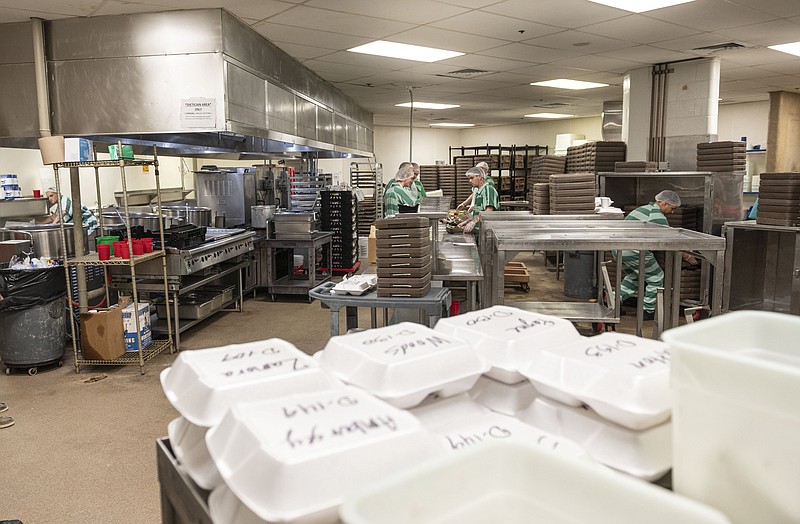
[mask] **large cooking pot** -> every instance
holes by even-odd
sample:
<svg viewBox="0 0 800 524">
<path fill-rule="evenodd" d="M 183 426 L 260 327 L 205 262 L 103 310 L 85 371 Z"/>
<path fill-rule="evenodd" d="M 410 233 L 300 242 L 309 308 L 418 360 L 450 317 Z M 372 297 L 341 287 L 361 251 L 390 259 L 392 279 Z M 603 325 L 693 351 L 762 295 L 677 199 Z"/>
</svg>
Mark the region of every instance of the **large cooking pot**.
<svg viewBox="0 0 800 524">
<path fill-rule="evenodd" d="M 211 208 L 198 206 L 180 205 L 166 205 L 162 207 L 162 212 L 165 216 L 174 217 L 178 217 L 184 219 L 184 223 L 186 223 L 201 227 L 207 227 L 211 226 L 211 218 L 212 212 Z M 153 208 L 155 213 L 157 208 Z"/>
<path fill-rule="evenodd" d="M 272 220 L 274 217 L 276 209 L 276 205 L 260 205 L 256 206 L 251 206 L 251 223 L 254 228 L 261 229 L 266 229 L 268 220 Z"/>
<path fill-rule="evenodd" d="M 61 226 L 57 224 L 39 224 L 35 225 L 23 225 L 0 229 L 0 240 L 31 240 L 33 254 L 38 257 L 63 258 Z M 75 256 L 74 230 L 72 224 L 65 224 L 64 228 L 68 255 Z M 88 226 L 83 226 L 84 238 L 84 250 L 82 254 L 88 254 Z"/>
<path fill-rule="evenodd" d="M 160 231 L 159 215 L 155 213 L 132 212 L 127 215 L 131 226 L 141 225 L 145 231 Z M 124 220 L 126 216 L 124 212 L 108 211 L 104 211 L 102 215 L 103 217 L 103 226 L 106 231 L 113 229 L 120 229 L 125 227 Z M 182 217 L 172 216 L 167 216 L 162 213 L 165 228 L 186 224 Z"/>
</svg>

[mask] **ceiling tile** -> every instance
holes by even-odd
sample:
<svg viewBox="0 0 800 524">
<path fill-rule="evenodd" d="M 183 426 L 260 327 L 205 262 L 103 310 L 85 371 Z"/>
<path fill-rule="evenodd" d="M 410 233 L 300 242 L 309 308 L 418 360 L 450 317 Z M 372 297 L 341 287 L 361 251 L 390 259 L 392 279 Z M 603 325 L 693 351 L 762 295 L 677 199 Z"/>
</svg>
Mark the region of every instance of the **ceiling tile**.
<svg viewBox="0 0 800 524">
<path fill-rule="evenodd" d="M 626 40 L 642 44 L 647 44 L 655 42 L 694 35 L 699 31 L 674 24 L 655 20 L 641 15 L 634 14 L 584 27 L 582 31 L 610 38 L 617 38 L 624 35 Z"/>
<path fill-rule="evenodd" d="M 725 43 L 730 41 L 730 39 L 722 35 L 710 32 L 705 32 L 679 38 L 660 41 L 650 44 L 655 47 L 691 53 L 698 53 L 702 54 L 708 52 L 700 51 L 692 51 L 697 48 Z"/>
<path fill-rule="evenodd" d="M 389 35 L 410 29 L 415 26 L 411 24 L 366 16 L 308 7 L 301 4 L 289 10 L 269 18 L 269 22 L 303 28 L 378 39 L 384 38 Z"/>
<path fill-rule="evenodd" d="M 549 48 L 560 49 L 582 53 L 593 54 L 622 48 L 631 45 L 623 40 L 609 38 L 580 31 L 571 30 L 567 30 L 545 36 L 524 41 L 523 43 Z"/>
<path fill-rule="evenodd" d="M 565 59 L 578 57 L 582 55 L 576 52 L 570 51 L 551 49 L 526 44 L 514 43 L 482 51 L 478 54 L 489 56 L 525 61 L 541 64 L 546 63 L 550 63 Z"/>
<path fill-rule="evenodd" d="M 796 75 L 798 80 L 800 80 L 800 58 L 794 60 L 761 65 L 760 68 L 750 68 L 762 72 L 762 74 L 767 73 L 776 73 L 786 75 Z"/>
<path fill-rule="evenodd" d="M 303 61 L 303 64 L 320 74 L 323 72 L 334 72 L 342 74 L 352 75 L 352 78 L 359 78 L 367 76 L 375 72 L 373 68 L 349 64 L 343 64 L 312 59 L 312 60 Z"/>
<path fill-rule="evenodd" d="M 624 73 L 632 69 L 636 69 L 650 63 L 646 62 L 631 60 L 626 60 L 618 58 L 591 55 L 568 60 L 560 61 L 559 65 L 580 69 L 594 71 L 610 71 L 620 73 Z"/>
<path fill-rule="evenodd" d="M 403 2 L 382 2 L 378 8 L 374 0 L 309 0 L 304 2 L 305 6 L 323 8 L 358 15 L 368 14 L 380 18 L 415 24 L 426 24 L 468 12 L 468 8 L 455 6 L 429 0 L 403 0 Z"/>
<path fill-rule="evenodd" d="M 774 15 L 778 17 L 786 18 L 800 15 L 800 3 L 795 0 L 731 0 L 732 3 L 757 9 Z"/>
<path fill-rule="evenodd" d="M 704 0 L 682 4 L 679 9 L 659 9 L 643 13 L 645 17 L 663 21 L 702 31 L 712 31 L 727 28 L 734 28 L 742 25 L 769 21 L 774 20 L 777 16 L 724 0 Z"/>
<path fill-rule="evenodd" d="M 505 41 L 470 33 L 451 31 L 428 26 L 420 26 L 413 29 L 392 35 L 389 40 L 402 43 L 438 48 L 444 48 L 455 51 L 469 53 L 491 48 L 506 44 Z"/>
<path fill-rule="evenodd" d="M 346 51 L 338 51 L 328 55 L 320 59 L 329 62 L 334 62 L 342 64 L 348 64 L 372 68 L 375 72 L 384 70 L 389 71 L 401 70 L 419 62 L 415 62 L 407 60 Z"/>
<path fill-rule="evenodd" d="M 716 33 L 723 35 L 735 41 L 745 40 L 754 44 L 765 46 L 793 42 L 800 40 L 800 23 L 785 20 L 777 20 L 769 22 L 752 24 L 730 29 L 717 30 Z"/>
<path fill-rule="evenodd" d="M 286 42 L 273 41 L 274 44 L 291 56 L 299 60 L 305 60 L 323 57 L 332 53 L 330 49 Z"/>
<path fill-rule="evenodd" d="M 438 2 L 444 4 L 464 7 L 474 9 L 481 8 L 493 4 L 497 2 L 497 0 L 435 0 Z"/>
<path fill-rule="evenodd" d="M 335 33 L 299 28 L 268 22 L 261 22 L 251 27 L 263 36 L 272 41 L 277 41 L 330 49 L 335 50 L 347 49 L 368 43 L 371 39 L 364 37 L 352 36 Z"/>
<path fill-rule="evenodd" d="M 541 24 L 535 22 L 522 20 L 518 18 L 477 11 L 473 11 L 429 24 L 434 27 L 464 32 L 472 34 L 477 33 L 481 35 L 508 41 L 519 41 L 558 32 L 561 28 Z"/>
<path fill-rule="evenodd" d="M 610 20 L 624 16 L 620 10 L 583 0 L 560 0 L 553 2 L 532 2 L 528 0 L 508 0 L 485 7 L 481 10 L 564 28 L 576 28 Z"/>
<path fill-rule="evenodd" d="M 770 49 L 765 48 L 756 48 L 738 49 L 719 54 L 720 58 L 733 64 L 748 66 L 761 66 L 768 64 L 797 61 L 798 57 Z"/>
<path fill-rule="evenodd" d="M 648 64 L 652 64 L 679 61 L 689 59 L 696 58 L 696 55 L 666 49 L 662 49 L 651 46 L 643 45 L 613 51 L 606 53 L 602 53 L 602 56 L 615 58 L 615 59 Z"/>
</svg>

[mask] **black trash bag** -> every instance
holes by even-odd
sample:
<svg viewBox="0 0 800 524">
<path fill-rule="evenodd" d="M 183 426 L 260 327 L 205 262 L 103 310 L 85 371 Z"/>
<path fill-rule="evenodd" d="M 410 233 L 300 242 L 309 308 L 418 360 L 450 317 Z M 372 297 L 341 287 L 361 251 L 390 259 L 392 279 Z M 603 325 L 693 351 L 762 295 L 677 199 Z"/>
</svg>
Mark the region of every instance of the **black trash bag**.
<svg viewBox="0 0 800 524">
<path fill-rule="evenodd" d="M 0 312 L 7 310 L 12 311 L 17 311 L 48 303 L 57 298 L 66 296 L 66 286 L 65 275 L 63 265 L 40 269 L 12 269 L 6 268 L 0 269 L 0 294 L 3 298 L 0 302 Z"/>
</svg>

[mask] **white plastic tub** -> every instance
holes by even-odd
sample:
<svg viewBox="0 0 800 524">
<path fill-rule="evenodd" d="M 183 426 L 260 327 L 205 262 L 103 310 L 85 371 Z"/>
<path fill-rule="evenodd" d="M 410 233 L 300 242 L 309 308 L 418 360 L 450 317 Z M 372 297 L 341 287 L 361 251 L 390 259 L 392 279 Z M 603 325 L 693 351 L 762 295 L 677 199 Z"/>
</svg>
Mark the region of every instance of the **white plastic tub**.
<svg viewBox="0 0 800 524">
<path fill-rule="evenodd" d="M 640 430 L 655 426 L 669 420 L 671 401 L 669 389 L 669 348 L 664 343 L 627 334 L 607 332 L 599 335 L 559 346 L 551 347 L 537 353 L 522 371 L 540 393 L 566 404 L 576 406 L 587 404 L 603 417 L 631 429 Z"/>
<path fill-rule="evenodd" d="M 452 396 L 469 390 L 483 373 L 488 370 L 488 364 L 466 343 L 453 337 L 442 334 L 420 324 L 405 322 L 399 324 L 331 338 L 319 360 L 321 366 L 330 373 L 345 382 L 362 388 L 397 407 L 408 408 L 418 405 L 429 395 L 435 393 L 441 397 Z"/>
<path fill-rule="evenodd" d="M 586 408 L 568 406 L 549 399 L 537 398 L 529 407 L 518 415 L 520 420 L 555 435 L 569 439 L 582 447 L 592 459 L 617 470 L 647 481 L 654 481 L 664 476 L 672 466 L 671 429 L 670 421 L 642 431 L 634 431 L 608 421 Z"/>
<path fill-rule="evenodd" d="M 197 485 L 206 490 L 211 490 L 224 483 L 208 452 L 205 440 L 205 436 L 208 428 L 194 425 L 183 417 L 178 417 L 168 424 L 168 434 L 171 446 L 178 462 Z"/>
<path fill-rule="evenodd" d="M 719 508 L 739 523 L 757 523 L 800 522 L 800 317 L 770 312 L 742 311 L 727 314 L 673 329 L 662 334 L 662 338 L 671 348 L 673 356 L 671 381 L 674 397 L 673 417 L 674 439 L 673 485 L 675 490 Z"/>
<path fill-rule="evenodd" d="M 357 388 L 347 387 L 341 389 L 284 397 L 267 401 L 234 405 L 219 425 L 209 430 L 206 437 L 208 449 L 228 487 L 257 517 L 271 522 L 314 523 L 332 523 L 336 521 L 338 507 L 347 495 L 384 477 L 388 473 L 443 454 L 444 450 L 435 437 L 409 412 L 396 408 Z"/>
<path fill-rule="evenodd" d="M 515 443 L 497 443 L 458 453 L 396 473 L 347 500 L 341 509 L 342 520 L 347 524 L 482 524 L 490 523 L 519 524 L 543 523 L 554 524 L 590 523 L 595 524 L 724 524 L 730 522 L 716 510 L 656 486 L 622 475 L 597 464 L 551 453 L 537 447 Z"/>
<path fill-rule="evenodd" d="M 527 366 L 534 355 L 543 349 L 559 345 L 582 338 L 571 322 L 561 318 L 524 311 L 514 307 L 498 305 L 492 307 L 439 320 L 435 326 L 435 330 L 466 341 L 493 366 L 487 375 L 504 383 L 513 384 L 526 380 L 519 370 Z"/>
<path fill-rule="evenodd" d="M 538 394 L 530 381 L 524 381 L 513 384 L 507 384 L 483 375 L 469 392 L 470 396 L 478 403 L 496 412 L 511 416 L 515 416 L 520 411 L 528 407 Z"/>
<path fill-rule="evenodd" d="M 314 359 L 288 342 L 278 339 L 269 339 L 261 341 L 179 353 L 172 366 L 161 373 L 161 384 L 168 400 L 182 415 L 195 425 L 209 427 L 219 422 L 229 407 L 237 402 L 264 399 L 288 394 L 315 391 L 343 386 L 340 382 L 322 370 Z"/>
</svg>

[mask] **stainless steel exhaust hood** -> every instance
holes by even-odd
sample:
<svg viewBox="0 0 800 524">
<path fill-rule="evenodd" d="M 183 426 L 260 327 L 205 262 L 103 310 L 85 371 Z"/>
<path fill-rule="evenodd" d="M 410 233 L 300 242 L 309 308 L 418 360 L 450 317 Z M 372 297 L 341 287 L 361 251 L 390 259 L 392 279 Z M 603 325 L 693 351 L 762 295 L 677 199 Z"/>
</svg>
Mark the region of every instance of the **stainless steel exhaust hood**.
<svg viewBox="0 0 800 524">
<path fill-rule="evenodd" d="M 279 153 L 317 152 L 320 157 L 370 156 L 373 150 L 372 114 L 221 8 L 144 14 L 63 19 L 45 22 L 45 39 L 53 134 L 90 137 L 102 142 L 121 141 L 146 148 L 153 144 L 159 145 L 159 154 L 224 158 L 257 158 Z M 35 147 L 38 136 L 30 23 L 3 24 L 0 34 L 0 146 Z"/>
</svg>

